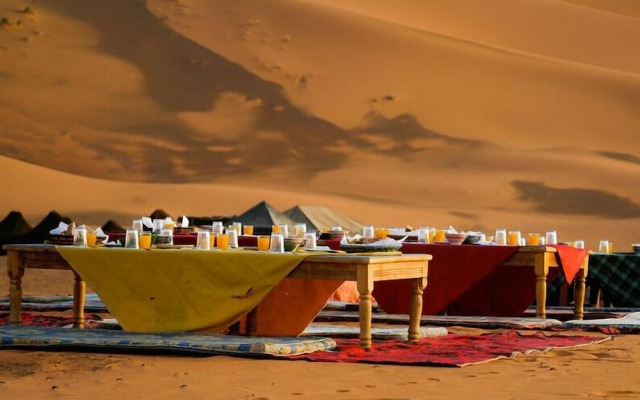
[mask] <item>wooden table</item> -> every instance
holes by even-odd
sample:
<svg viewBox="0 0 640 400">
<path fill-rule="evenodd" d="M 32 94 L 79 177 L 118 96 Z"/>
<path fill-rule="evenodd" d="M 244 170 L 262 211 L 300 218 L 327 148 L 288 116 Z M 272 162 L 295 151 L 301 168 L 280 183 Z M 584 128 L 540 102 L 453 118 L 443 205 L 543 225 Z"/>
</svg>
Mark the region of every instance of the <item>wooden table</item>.
<svg viewBox="0 0 640 400">
<path fill-rule="evenodd" d="M 556 254 L 557 250 L 553 247 L 547 246 L 525 246 L 521 248 L 502 265 L 518 267 L 527 267 L 534 266 L 534 270 L 536 275 L 536 317 L 546 318 L 547 275 L 550 268 L 556 268 L 560 267 L 557 260 Z M 588 271 L 589 256 L 587 255 L 575 277 L 575 292 L 574 315 L 575 319 L 583 319 L 584 315 L 584 307 L 586 282 L 586 278 Z"/>
<path fill-rule="evenodd" d="M 410 279 L 412 289 L 410 294 L 411 308 L 409 317 L 408 340 L 414 342 L 419 339 L 420 319 L 422 304 L 422 295 L 427 283 L 428 265 L 431 256 L 424 254 L 417 255 L 386 255 L 374 256 L 352 255 L 312 255 L 305 258 L 288 276 L 289 278 L 356 281 L 360 296 L 359 315 L 361 347 L 371 348 L 372 293 L 375 281 L 406 279 Z M 2 246 L 7 253 L 7 270 L 10 281 L 10 324 L 21 324 L 22 287 L 21 282 L 26 268 L 69 270 L 73 272 L 75 277 L 74 292 L 73 327 L 82 328 L 84 323 L 85 282 L 57 251 L 54 245 L 25 245 L 16 244 Z M 247 330 L 248 335 L 256 332 L 255 309 L 248 315 Z"/>
</svg>

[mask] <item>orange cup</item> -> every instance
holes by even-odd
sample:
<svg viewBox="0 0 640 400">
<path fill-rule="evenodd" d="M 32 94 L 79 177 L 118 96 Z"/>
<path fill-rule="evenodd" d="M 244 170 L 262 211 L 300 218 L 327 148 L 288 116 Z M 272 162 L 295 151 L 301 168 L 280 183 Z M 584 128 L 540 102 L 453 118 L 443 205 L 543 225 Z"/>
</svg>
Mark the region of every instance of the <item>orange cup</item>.
<svg viewBox="0 0 640 400">
<path fill-rule="evenodd" d="M 270 245 L 270 236 L 258 236 L 257 239 L 257 246 L 259 251 L 269 251 Z"/>
<path fill-rule="evenodd" d="M 534 246 L 538 246 L 540 243 L 540 235 L 537 233 L 529 233 L 527 241 L 527 245 Z"/>
<path fill-rule="evenodd" d="M 253 235 L 254 229 L 255 228 L 251 225 L 244 225 L 243 230 L 244 228 L 244 235 Z"/>
<path fill-rule="evenodd" d="M 144 249 L 150 249 L 151 247 L 152 237 L 151 232 L 143 232 L 139 234 L 139 248 Z"/>
<path fill-rule="evenodd" d="M 227 233 L 223 233 L 216 236 L 216 243 L 217 241 L 216 248 L 217 248 L 221 250 L 227 250 L 229 246 L 229 236 Z"/>
<path fill-rule="evenodd" d="M 444 242 L 446 241 L 446 237 L 445 235 L 446 231 L 441 229 L 440 230 L 436 230 L 434 237 L 434 242 Z"/>
<path fill-rule="evenodd" d="M 521 235 L 520 231 L 509 231 L 508 234 L 508 245 L 516 246 L 520 244 L 520 241 Z"/>
<path fill-rule="evenodd" d="M 97 241 L 97 235 L 95 231 L 87 231 L 86 237 L 87 239 L 87 246 L 95 246 Z"/>
<path fill-rule="evenodd" d="M 211 249 L 215 248 L 216 239 L 216 235 L 214 234 L 210 234 L 210 238 L 209 236 L 210 242 L 210 247 Z"/>
</svg>

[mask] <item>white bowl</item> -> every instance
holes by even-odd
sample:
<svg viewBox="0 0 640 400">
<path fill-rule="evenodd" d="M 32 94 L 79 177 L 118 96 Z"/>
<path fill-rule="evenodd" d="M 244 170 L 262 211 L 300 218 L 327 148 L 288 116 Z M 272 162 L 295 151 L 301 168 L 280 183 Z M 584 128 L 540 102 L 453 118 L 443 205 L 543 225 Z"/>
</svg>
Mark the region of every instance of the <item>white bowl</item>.
<svg viewBox="0 0 640 400">
<path fill-rule="evenodd" d="M 445 237 L 449 243 L 449 244 L 458 245 L 462 244 L 466 238 L 466 234 L 462 233 L 451 233 L 447 232 L 446 234 L 445 232 Z"/>
</svg>

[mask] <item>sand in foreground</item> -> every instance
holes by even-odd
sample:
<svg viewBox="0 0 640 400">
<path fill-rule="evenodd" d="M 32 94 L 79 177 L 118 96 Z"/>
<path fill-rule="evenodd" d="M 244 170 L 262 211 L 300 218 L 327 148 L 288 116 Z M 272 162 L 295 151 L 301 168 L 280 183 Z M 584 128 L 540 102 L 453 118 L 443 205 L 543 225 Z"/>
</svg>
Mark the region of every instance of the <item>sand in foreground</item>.
<svg viewBox="0 0 640 400">
<path fill-rule="evenodd" d="M 316 363 L 302 361 L 266 360 L 223 357 L 202 357 L 4 350 L 0 351 L 0 399 L 92 398 L 97 399 L 112 399 L 114 395 L 123 398 L 156 399 L 162 398 L 221 399 L 343 398 L 348 399 L 464 399 L 488 396 L 493 399 L 547 399 L 561 397 L 569 399 L 630 399 L 640 397 L 640 383 L 636 378 L 640 363 L 640 335 L 623 335 L 602 344 L 520 356 L 514 359 L 499 360 L 462 368 L 416 367 L 358 364 Z M 24 279 L 24 292 L 32 294 L 69 294 L 73 280 L 66 271 L 29 270 Z M 8 281 L 5 273 L 6 257 L 0 257 L 0 295 L 8 293 Z"/>
</svg>

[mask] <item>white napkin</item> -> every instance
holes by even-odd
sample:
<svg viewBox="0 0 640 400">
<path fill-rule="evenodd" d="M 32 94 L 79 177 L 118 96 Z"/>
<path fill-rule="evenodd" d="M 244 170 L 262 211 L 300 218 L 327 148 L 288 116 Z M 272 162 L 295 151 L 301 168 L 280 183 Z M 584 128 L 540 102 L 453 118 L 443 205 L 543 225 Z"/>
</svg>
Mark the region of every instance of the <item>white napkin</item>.
<svg viewBox="0 0 640 400">
<path fill-rule="evenodd" d="M 50 231 L 50 234 L 59 235 L 65 233 L 69 225 L 61 221 L 59 224 L 59 226 Z"/>
<path fill-rule="evenodd" d="M 148 228 L 153 229 L 153 223 L 151 218 L 147 217 L 141 217 L 143 225 L 147 227 Z"/>
<path fill-rule="evenodd" d="M 181 219 L 181 221 L 180 226 L 184 228 L 189 227 L 189 220 L 184 214 Z"/>
</svg>

